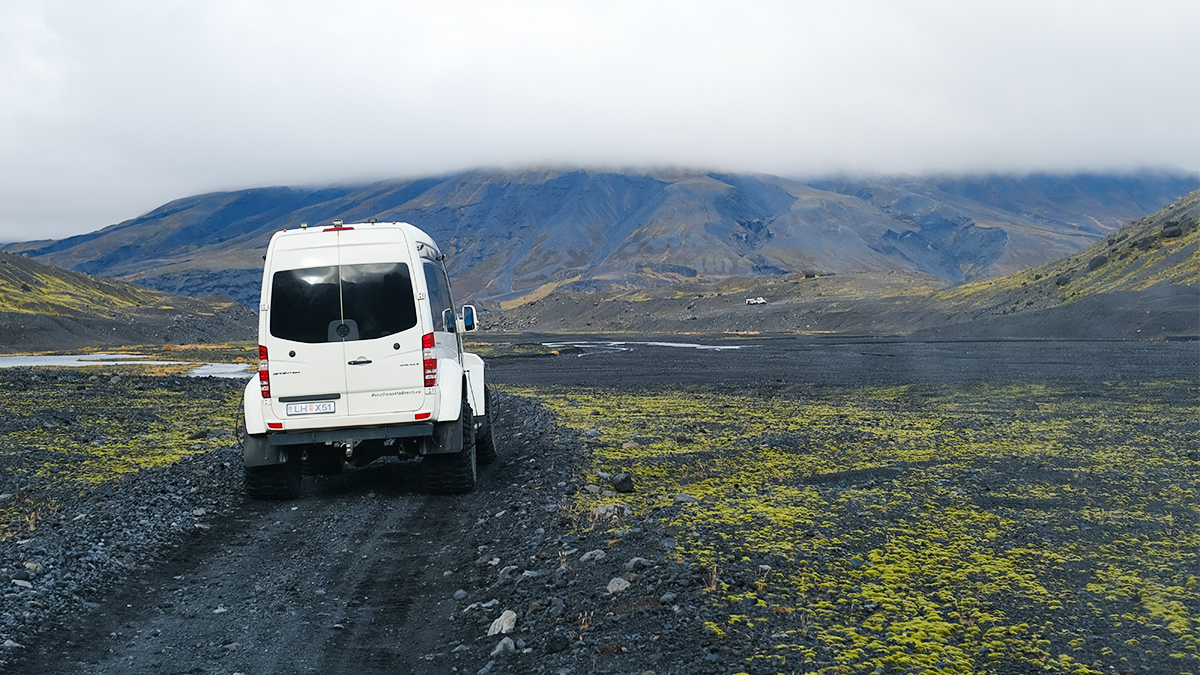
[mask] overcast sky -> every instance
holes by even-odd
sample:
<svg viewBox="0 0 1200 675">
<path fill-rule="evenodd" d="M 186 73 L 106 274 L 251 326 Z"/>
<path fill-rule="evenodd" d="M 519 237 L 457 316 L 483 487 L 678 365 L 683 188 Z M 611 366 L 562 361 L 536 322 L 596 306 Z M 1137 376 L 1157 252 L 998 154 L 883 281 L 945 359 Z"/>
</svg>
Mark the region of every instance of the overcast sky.
<svg viewBox="0 0 1200 675">
<path fill-rule="evenodd" d="M 350 0 L 1 0 L 0 5 L 0 242 L 67 236 L 135 217 L 175 198 L 217 190 L 414 176 L 482 166 L 516 168 L 533 165 L 680 166 L 766 172 L 799 177 L 833 171 L 876 172 L 1090 170 L 1166 167 L 1200 171 L 1200 1 L 764 2 L 545 1 L 413 2 Z"/>
</svg>

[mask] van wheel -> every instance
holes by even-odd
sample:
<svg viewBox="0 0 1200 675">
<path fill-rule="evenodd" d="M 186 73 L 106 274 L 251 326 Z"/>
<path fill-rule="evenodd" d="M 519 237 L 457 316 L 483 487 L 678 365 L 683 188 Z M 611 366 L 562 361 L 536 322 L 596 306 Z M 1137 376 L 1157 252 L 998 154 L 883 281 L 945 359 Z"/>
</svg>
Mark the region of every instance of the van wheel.
<svg viewBox="0 0 1200 675">
<path fill-rule="evenodd" d="M 476 438 L 476 460 L 479 465 L 487 465 L 492 463 L 498 458 L 494 442 L 492 426 L 493 418 L 494 400 L 490 388 L 484 385 L 485 412 L 483 426 Z"/>
<path fill-rule="evenodd" d="M 459 453 L 427 455 L 422 459 L 424 485 L 429 492 L 436 494 L 465 494 L 472 491 L 476 483 L 476 447 L 474 431 L 474 416 L 468 402 L 464 400 L 460 416 L 462 430 L 463 446 Z"/>
<path fill-rule="evenodd" d="M 299 496 L 302 479 L 302 465 L 299 451 L 289 451 L 287 461 L 281 464 L 273 465 L 245 467 L 245 492 L 250 498 L 284 500 L 293 499 Z"/>
</svg>

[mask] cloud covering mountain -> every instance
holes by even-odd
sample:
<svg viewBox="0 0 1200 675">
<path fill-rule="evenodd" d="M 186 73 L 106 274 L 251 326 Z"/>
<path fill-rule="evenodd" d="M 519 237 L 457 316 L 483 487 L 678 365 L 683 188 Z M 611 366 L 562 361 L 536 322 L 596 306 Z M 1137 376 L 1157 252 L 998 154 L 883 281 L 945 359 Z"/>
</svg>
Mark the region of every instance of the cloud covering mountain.
<svg viewBox="0 0 1200 675">
<path fill-rule="evenodd" d="M 314 184 L 436 174 L 480 166 L 655 166 L 667 164 L 805 177 L 839 171 L 899 173 L 954 172 L 1105 171 L 1160 166 L 1200 171 L 1200 62 L 1194 56 L 1200 5 L 1193 0 L 1159 0 L 1150 3 L 1001 1 L 896 3 L 884 0 L 732 3 L 711 1 L 504 2 L 347 0 L 337 3 L 285 0 L 189 2 L 6 0 L 0 11 L 0 243 L 38 236 L 57 238 L 97 229 L 181 195 L 266 185 Z"/>
</svg>

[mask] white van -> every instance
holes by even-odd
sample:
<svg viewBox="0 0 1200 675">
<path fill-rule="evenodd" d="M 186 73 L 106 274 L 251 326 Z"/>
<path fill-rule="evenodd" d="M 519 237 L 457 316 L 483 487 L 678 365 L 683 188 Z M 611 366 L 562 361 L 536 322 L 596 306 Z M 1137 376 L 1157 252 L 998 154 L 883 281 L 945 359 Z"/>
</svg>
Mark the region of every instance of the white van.
<svg viewBox="0 0 1200 675">
<path fill-rule="evenodd" d="M 468 305 L 456 314 L 442 253 L 429 235 L 408 223 L 335 223 L 327 227 L 302 227 L 275 233 L 265 255 L 259 323 L 259 372 L 244 391 L 245 435 L 243 440 L 246 494 L 258 498 L 293 498 L 299 494 L 302 473 L 335 473 L 346 463 L 359 466 L 383 456 L 422 456 L 425 488 L 436 493 L 469 493 L 476 483 L 476 465 L 495 460 L 489 396 L 482 358 L 463 351 L 461 333 L 476 329 L 475 309 Z"/>
</svg>

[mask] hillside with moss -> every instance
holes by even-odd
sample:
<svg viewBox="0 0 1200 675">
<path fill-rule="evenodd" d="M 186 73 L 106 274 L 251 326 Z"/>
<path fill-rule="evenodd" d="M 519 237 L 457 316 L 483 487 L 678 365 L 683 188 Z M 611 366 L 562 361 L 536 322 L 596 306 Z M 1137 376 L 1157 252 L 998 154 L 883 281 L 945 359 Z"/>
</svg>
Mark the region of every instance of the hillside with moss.
<svg viewBox="0 0 1200 675">
<path fill-rule="evenodd" d="M 112 316 L 117 312 L 138 307 L 165 306 L 172 297 L 168 294 L 120 282 L 62 269 L 39 263 L 23 256 L 0 253 L 0 312 L 68 316 L 91 314 L 102 316 Z"/>
<path fill-rule="evenodd" d="M 185 298 L 125 283 L 53 267 L 21 256 L 0 252 L 0 351 L 35 351 L 68 349 L 86 346 L 105 346 L 239 340 L 252 337 L 256 324 L 254 313 L 228 297 Z"/>
<path fill-rule="evenodd" d="M 1144 291 L 1158 284 L 1174 284 L 1194 286 L 1200 283 L 1200 190 L 1185 196 L 1158 212 L 1136 221 L 1067 257 L 1000 278 L 967 284 L 942 292 L 939 297 L 952 302 L 964 302 L 978 306 L 1019 308 L 1056 306 L 1096 294 L 1125 291 Z"/>
<path fill-rule="evenodd" d="M 1075 254 L 1001 278 L 967 284 L 937 293 L 936 303 L 944 308 L 954 325 L 927 328 L 917 336 L 937 335 L 946 339 L 968 335 L 988 337 L 1067 337 L 1079 339 L 1167 339 L 1200 337 L 1200 191 L 1192 192 L 1151 215 L 1132 222 Z"/>
</svg>

